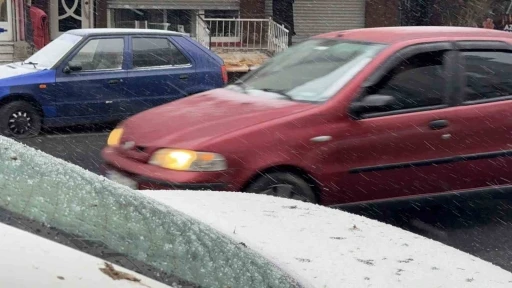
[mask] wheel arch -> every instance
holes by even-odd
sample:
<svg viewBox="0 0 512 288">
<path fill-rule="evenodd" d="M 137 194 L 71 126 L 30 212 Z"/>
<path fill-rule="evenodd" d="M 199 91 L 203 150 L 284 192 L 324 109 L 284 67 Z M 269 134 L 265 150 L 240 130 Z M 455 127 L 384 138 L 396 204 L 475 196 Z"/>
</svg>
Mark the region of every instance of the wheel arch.
<svg viewBox="0 0 512 288">
<path fill-rule="evenodd" d="M 245 191 L 248 187 L 260 177 L 265 174 L 276 173 L 290 173 L 302 178 L 304 180 L 311 186 L 316 197 L 320 203 L 322 198 L 321 193 L 320 184 L 311 174 L 311 173 L 304 169 L 297 166 L 291 165 L 276 165 L 274 166 L 268 167 L 264 169 L 260 170 L 252 175 L 243 185 L 241 191 Z"/>
<path fill-rule="evenodd" d="M 44 118 L 44 112 L 41 103 L 40 103 L 31 95 L 29 94 L 18 93 L 14 94 L 10 94 L 0 98 L 0 107 L 1 107 L 6 104 L 17 101 L 24 101 L 29 103 L 33 105 L 36 109 L 42 118 Z"/>
</svg>

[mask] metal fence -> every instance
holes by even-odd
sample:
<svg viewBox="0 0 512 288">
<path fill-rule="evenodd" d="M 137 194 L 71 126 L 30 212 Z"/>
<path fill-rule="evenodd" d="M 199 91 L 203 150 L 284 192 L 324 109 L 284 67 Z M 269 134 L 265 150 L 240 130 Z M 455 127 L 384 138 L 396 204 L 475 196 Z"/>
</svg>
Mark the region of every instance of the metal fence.
<svg viewBox="0 0 512 288">
<path fill-rule="evenodd" d="M 235 19 L 213 18 L 206 18 L 204 21 L 209 29 L 209 41 L 211 38 L 211 47 L 214 48 L 236 51 L 268 51 L 271 55 L 285 50 L 288 46 L 288 35 L 289 31 L 282 25 L 278 24 L 271 19 Z M 205 35 L 197 35 L 197 40 L 202 43 L 206 42 Z"/>
<path fill-rule="evenodd" d="M 197 15 L 195 36 L 196 40 L 208 49 L 221 49 L 229 52 L 246 51 L 257 51 L 266 52 L 271 55 L 281 52 L 288 48 L 289 32 L 284 26 L 277 23 L 271 19 L 244 19 L 204 18 L 200 15 Z M 169 24 L 155 23 L 148 23 L 148 21 L 117 21 L 115 27 L 123 28 L 161 29 L 166 31 L 168 28 Z"/>
<path fill-rule="evenodd" d="M 275 54 L 285 50 L 288 48 L 289 38 L 289 31 L 283 27 L 285 25 L 280 25 L 269 18 L 268 49 L 272 54 Z"/>
</svg>

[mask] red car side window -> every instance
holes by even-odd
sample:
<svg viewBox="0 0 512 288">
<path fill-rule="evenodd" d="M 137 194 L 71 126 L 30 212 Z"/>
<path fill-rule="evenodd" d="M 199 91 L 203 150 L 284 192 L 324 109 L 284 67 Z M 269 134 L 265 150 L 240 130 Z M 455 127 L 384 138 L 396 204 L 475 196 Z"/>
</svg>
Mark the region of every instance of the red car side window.
<svg viewBox="0 0 512 288">
<path fill-rule="evenodd" d="M 443 75 L 444 71 L 443 61 L 444 55 L 447 51 L 430 52 L 420 53 L 405 59 L 389 71 L 374 88 L 373 94 L 379 94 L 392 96 L 396 98 L 395 110 L 412 109 L 441 105 L 445 103 L 445 92 L 446 82 Z"/>
<path fill-rule="evenodd" d="M 465 90 L 466 94 L 465 101 L 471 101 L 492 100 L 496 98 L 512 95 L 512 80 L 509 78 L 512 73 L 512 53 L 508 52 L 494 51 L 462 51 L 461 54 L 465 62 L 465 66 L 466 86 Z"/>
</svg>

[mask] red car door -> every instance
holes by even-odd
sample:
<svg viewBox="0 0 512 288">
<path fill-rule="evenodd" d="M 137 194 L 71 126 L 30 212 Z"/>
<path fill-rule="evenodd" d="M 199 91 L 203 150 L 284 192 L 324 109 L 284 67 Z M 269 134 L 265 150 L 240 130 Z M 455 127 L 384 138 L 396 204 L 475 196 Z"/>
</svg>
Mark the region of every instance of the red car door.
<svg viewBox="0 0 512 288">
<path fill-rule="evenodd" d="M 449 84 L 456 78 L 454 67 L 454 54 L 451 43 L 430 43 L 408 47 L 395 54 L 388 62 L 398 63 L 391 66 L 371 85 L 358 97 L 353 101 L 357 102 L 370 95 L 392 95 L 397 101 L 389 111 L 368 113 L 340 129 L 326 149 L 334 161 L 324 171 L 329 174 L 336 193 L 328 193 L 324 199 L 325 205 L 334 204 L 444 192 L 452 189 L 454 181 L 458 181 L 458 167 L 452 163 L 452 157 L 457 151 L 455 134 L 460 120 L 452 115 L 453 87 Z"/>
<path fill-rule="evenodd" d="M 455 43 L 460 54 L 463 90 L 457 108 L 452 111 L 452 116 L 460 126 L 453 128 L 458 130 L 456 143 L 458 152 L 456 161 L 459 161 L 458 181 L 452 182 L 452 189 L 457 190 L 465 190 L 493 186 L 510 185 L 512 168 L 512 105 L 512 53 L 512 47 L 509 43 L 494 41 L 462 41 Z"/>
</svg>

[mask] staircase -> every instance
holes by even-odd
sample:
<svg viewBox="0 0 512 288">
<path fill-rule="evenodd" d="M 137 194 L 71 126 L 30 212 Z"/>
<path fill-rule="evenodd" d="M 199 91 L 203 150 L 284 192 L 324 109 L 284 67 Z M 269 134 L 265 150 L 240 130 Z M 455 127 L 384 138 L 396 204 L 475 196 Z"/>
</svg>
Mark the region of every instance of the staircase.
<svg viewBox="0 0 512 288">
<path fill-rule="evenodd" d="M 12 42 L 0 42 L 0 65 L 9 64 L 7 63 L 12 63 L 14 59 L 14 43 Z"/>
<path fill-rule="evenodd" d="M 256 68 L 272 56 L 288 48 L 288 30 L 284 26 L 274 22 L 271 18 L 265 19 L 249 19 L 237 18 L 233 19 L 221 18 L 203 18 L 198 14 L 199 20 L 196 33 L 196 40 L 203 45 L 213 51 L 224 60 L 228 72 L 237 73 L 244 73 Z"/>
</svg>

